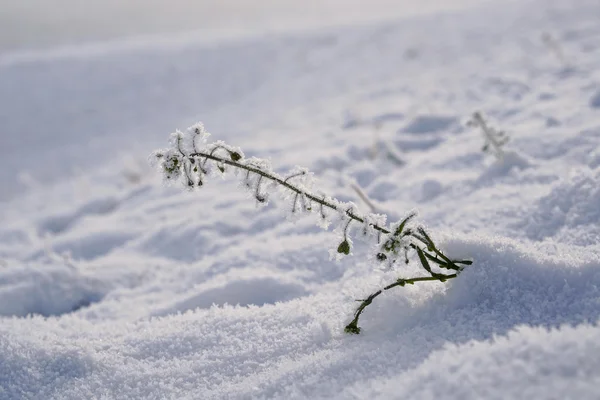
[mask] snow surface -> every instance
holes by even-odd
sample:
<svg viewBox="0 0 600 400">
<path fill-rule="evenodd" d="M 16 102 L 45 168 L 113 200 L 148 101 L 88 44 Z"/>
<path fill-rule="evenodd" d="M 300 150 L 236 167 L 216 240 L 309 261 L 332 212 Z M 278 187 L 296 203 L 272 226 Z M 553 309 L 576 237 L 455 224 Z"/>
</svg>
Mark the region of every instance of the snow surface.
<svg viewBox="0 0 600 400">
<path fill-rule="evenodd" d="M 1 191 L 0 223 L 0 399 L 213 399 L 229 398 L 594 399 L 600 397 L 600 105 L 600 5 L 594 0 L 499 3 L 390 21 L 275 35 L 248 37 L 211 44 L 191 41 L 101 46 L 0 56 Z M 379 296 L 361 317 L 362 334 L 353 337 L 342 332 L 360 299 L 400 277 L 410 277 L 420 272 L 417 264 L 382 272 L 371 262 L 372 247 L 356 240 L 352 255 L 339 262 L 329 259 L 329 250 L 338 246 L 340 234 L 321 230 L 310 217 L 293 223 L 285 218 L 288 204 L 274 199 L 268 207 L 258 208 L 233 178 L 209 180 L 201 190 L 191 193 L 165 185 L 145 160 L 152 149 L 166 146 L 169 132 L 202 120 L 215 138 L 242 148 L 247 156 L 267 157 L 281 174 L 299 164 L 313 171 L 323 192 L 369 211 L 352 185 L 357 185 L 392 222 L 413 209 L 450 256 L 475 260 L 456 280 L 397 288 Z M 483 135 L 464 123 L 476 109 L 485 113 L 491 126 L 505 130 L 511 138 L 500 161 L 482 152 Z"/>
<path fill-rule="evenodd" d="M 293 0 L 184 0 L 87 0 L 83 2 L 76 0 L 30 0 L 24 1 L 0 0 L 0 52 L 14 50 L 49 48 L 57 46 L 81 45 L 92 40 L 119 40 L 151 35 L 154 41 L 168 32 L 170 37 L 175 33 L 209 40 L 240 37 L 251 34 L 275 32 L 304 31 L 330 25 L 363 23 L 402 16 L 425 14 L 433 11 L 458 9 L 488 0 L 398 0 Z"/>
</svg>

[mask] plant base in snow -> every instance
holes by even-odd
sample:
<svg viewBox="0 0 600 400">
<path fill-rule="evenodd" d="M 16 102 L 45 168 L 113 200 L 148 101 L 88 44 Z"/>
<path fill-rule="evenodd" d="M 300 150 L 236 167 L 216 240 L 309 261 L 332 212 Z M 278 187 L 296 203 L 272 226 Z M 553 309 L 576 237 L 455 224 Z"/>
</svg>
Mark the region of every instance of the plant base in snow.
<svg viewBox="0 0 600 400">
<path fill-rule="evenodd" d="M 345 327 L 345 333 L 360 334 L 361 329 L 358 325 L 358 321 L 360 316 L 366 307 L 371 304 L 374 299 L 385 291 L 393 288 L 399 286 L 403 287 L 408 284 L 412 284 L 423 281 L 435 281 L 444 282 L 449 279 L 452 279 L 458 276 L 458 273 L 446 275 L 437 274 L 437 276 L 421 277 L 406 279 L 399 279 L 395 282 L 372 294 L 363 300 L 356 300 L 361 302 L 354 315 L 354 319 Z"/>
<path fill-rule="evenodd" d="M 209 135 L 201 124 L 197 124 L 182 132 L 178 131 L 171 134 L 171 147 L 153 152 L 150 159 L 157 164 L 167 182 L 180 182 L 189 190 L 194 190 L 203 186 L 207 177 L 216 174 L 227 174 L 230 170 L 241 177 L 242 183 L 259 204 L 267 204 L 269 199 L 268 187 L 278 188 L 288 202 L 290 214 L 318 214 L 319 224 L 326 228 L 335 220 L 342 233 L 339 244 L 333 253 L 337 258 L 350 254 L 352 249 L 351 233 L 372 239 L 375 243 L 375 257 L 377 262 L 386 264 L 389 269 L 401 263 L 409 264 L 410 256 L 416 254 L 426 276 L 398 280 L 362 300 L 350 324 L 346 326 L 345 332 L 357 334 L 361 332 L 358 321 L 365 308 L 378 296 L 383 292 L 398 286 L 424 281 L 435 281 L 444 282 L 457 276 L 464 267 L 473 263 L 467 260 L 452 260 L 442 253 L 422 226 L 414 224 L 413 220 L 416 214 L 412 213 L 399 222 L 387 225 L 385 215 L 372 213 L 368 214 L 360 214 L 354 204 L 341 202 L 331 197 L 315 193 L 311 189 L 310 173 L 306 169 L 298 168 L 284 176 L 274 172 L 266 160 L 255 158 L 246 158 L 241 150 L 220 141 L 209 144 L 205 143 Z M 442 270 L 447 270 L 452 272 L 443 274 Z"/>
</svg>

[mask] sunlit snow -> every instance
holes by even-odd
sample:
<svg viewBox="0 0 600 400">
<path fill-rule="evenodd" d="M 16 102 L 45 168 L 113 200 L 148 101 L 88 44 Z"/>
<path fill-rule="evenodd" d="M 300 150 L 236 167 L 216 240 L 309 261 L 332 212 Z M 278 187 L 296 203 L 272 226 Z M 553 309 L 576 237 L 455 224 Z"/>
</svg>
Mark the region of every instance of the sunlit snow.
<svg viewBox="0 0 600 400">
<path fill-rule="evenodd" d="M 0 54 L 0 399 L 314 399 L 321 398 L 358 399 L 596 399 L 600 394 L 600 4 L 593 0 L 494 2 L 415 14 L 347 18 L 341 25 L 238 35 L 217 41 L 191 35 L 121 40 Z M 167 145 L 170 133 L 199 121 L 203 122 L 213 139 L 241 148 L 246 156 L 267 159 L 278 174 L 302 166 L 314 173 L 313 190 L 359 206 L 362 212 L 384 213 L 392 223 L 414 210 L 447 255 L 474 260 L 455 280 L 394 288 L 375 299 L 361 318 L 361 335 L 343 333 L 360 299 L 401 277 L 420 274 L 418 263 L 387 269 L 374 264 L 371 244 L 354 240 L 352 254 L 336 262 L 328 252 L 339 244 L 340 233 L 320 229 L 312 218 L 289 218 L 290 201 L 275 197 L 263 208 L 240 186 L 240 176 L 212 177 L 193 192 L 166 185 L 148 162 L 148 154 Z M 510 137 L 500 158 L 482 151 L 486 138 L 466 121 L 479 110 L 490 124 Z"/>
</svg>

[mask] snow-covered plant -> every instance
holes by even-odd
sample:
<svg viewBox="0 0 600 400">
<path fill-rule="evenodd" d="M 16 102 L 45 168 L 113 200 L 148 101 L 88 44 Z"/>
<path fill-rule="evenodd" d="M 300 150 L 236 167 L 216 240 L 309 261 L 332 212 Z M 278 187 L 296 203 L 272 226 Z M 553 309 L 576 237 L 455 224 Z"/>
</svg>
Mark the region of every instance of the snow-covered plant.
<svg viewBox="0 0 600 400">
<path fill-rule="evenodd" d="M 480 128 L 484 138 L 484 144 L 481 151 L 493 154 L 497 159 L 501 159 L 504 154 L 503 147 L 510 139 L 504 131 L 499 131 L 488 125 L 488 124 L 481 113 L 477 111 L 473 113 L 472 117 L 467 122 L 467 126 Z"/>
<path fill-rule="evenodd" d="M 415 212 L 398 222 L 386 225 L 386 215 L 371 213 L 362 215 L 354 204 L 342 202 L 311 190 L 311 174 L 308 170 L 298 167 L 287 174 L 281 175 L 275 172 L 268 161 L 257 158 L 246 158 L 240 149 L 219 141 L 207 143 L 208 134 L 202 124 L 196 124 L 183 132 L 177 131 L 171 135 L 170 146 L 152 153 L 150 157 L 152 162 L 158 166 L 166 182 L 179 182 L 190 191 L 200 188 L 211 175 L 225 174 L 232 170 L 241 179 L 242 183 L 259 205 L 269 202 L 269 188 L 276 188 L 290 202 L 289 211 L 292 215 L 307 214 L 316 214 L 320 225 L 326 229 L 334 220 L 341 233 L 340 243 L 332 252 L 337 258 L 349 255 L 352 249 L 352 233 L 374 241 L 375 245 L 375 261 L 390 269 L 401 263 L 408 263 L 411 256 L 416 255 L 426 275 L 410 278 L 400 278 L 391 284 L 361 300 L 352 320 L 344 330 L 349 333 L 359 334 L 358 320 L 363 311 L 381 293 L 394 287 L 424 281 L 435 281 L 444 282 L 457 276 L 465 265 L 470 265 L 471 261 L 450 259 L 441 252 L 424 228 L 414 222 Z"/>
</svg>

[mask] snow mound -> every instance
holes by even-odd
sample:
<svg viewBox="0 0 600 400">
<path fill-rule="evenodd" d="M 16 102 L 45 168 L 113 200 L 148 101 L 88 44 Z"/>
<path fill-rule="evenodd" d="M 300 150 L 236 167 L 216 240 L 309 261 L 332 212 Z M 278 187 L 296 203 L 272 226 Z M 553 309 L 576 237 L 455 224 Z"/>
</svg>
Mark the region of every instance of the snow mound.
<svg viewBox="0 0 600 400">
<path fill-rule="evenodd" d="M 16 316 L 21 317 L 33 314 L 37 314 L 45 316 L 60 315 L 78 310 L 100 300 L 105 290 L 100 283 L 79 273 L 73 266 L 53 263 L 25 265 L 9 261 L 7 266 L 0 267 L 0 316 Z"/>
<path fill-rule="evenodd" d="M 52 216 L 45 219 L 40 223 L 39 229 L 41 233 L 49 232 L 55 234 L 62 233 L 83 218 L 92 215 L 100 215 L 107 214 L 113 211 L 117 208 L 119 203 L 118 200 L 113 197 L 105 197 L 92 200 L 83 205 L 76 210 L 65 214 Z"/>
<path fill-rule="evenodd" d="M 242 306 L 247 306 L 251 305 L 260 306 L 267 304 L 273 304 L 286 301 L 306 295 L 307 293 L 305 289 L 302 285 L 293 283 L 287 283 L 283 280 L 272 277 L 265 277 L 263 278 L 252 278 L 240 280 L 232 280 L 225 285 L 220 287 L 202 289 L 199 293 L 192 295 L 185 299 L 178 302 L 168 309 L 157 312 L 153 315 L 159 316 L 184 312 L 200 308 L 209 308 L 212 306 L 237 305 Z"/>
<path fill-rule="evenodd" d="M 481 175 L 478 180 L 479 182 L 483 183 L 487 182 L 489 183 L 494 181 L 494 180 L 528 168 L 532 166 L 532 162 L 530 161 L 524 156 L 514 151 L 507 151 L 503 153 L 502 157 L 489 166 Z"/>
<path fill-rule="evenodd" d="M 488 341 L 480 342 L 473 341 L 462 345 L 448 345 L 442 350 L 432 353 L 419 368 L 372 383 L 368 389 L 355 388 L 347 391 L 357 398 L 373 398 L 377 399 L 400 398 L 422 399 L 451 398 L 468 400 L 520 398 L 553 399 L 561 398 L 592 399 L 597 396 L 597 386 L 600 382 L 600 362 L 598 358 L 588 356 L 600 352 L 600 328 L 596 325 L 584 325 L 577 327 L 565 326 L 551 330 L 521 326 L 504 337 L 496 337 Z"/>
<path fill-rule="evenodd" d="M 475 398 L 484 394 L 496 399 L 519 389 L 545 398 L 551 393 L 561 398 L 568 397 L 572 388 L 564 383 L 576 379 L 576 392 L 587 398 L 593 393 L 597 362 L 585 352 L 595 354 L 600 328 L 592 325 L 600 316 L 600 260 L 585 253 L 550 257 L 535 248 L 506 239 L 448 237 L 442 242 L 452 256 L 472 255 L 477 263 L 448 285 L 433 284 L 402 288 L 384 295 L 372 304 L 361 323 L 366 329 L 360 336 L 350 337 L 343 333 L 343 323 L 352 306 L 337 286 L 322 290 L 319 294 L 266 306 L 200 308 L 180 314 L 134 321 L 83 321 L 74 315 L 48 320 L 40 318 L 5 320 L 0 329 L 0 367 L 0 381 L 7 398 L 17 398 L 25 393 L 36 396 L 74 399 L 100 393 L 109 398 L 183 398 L 197 395 L 203 398 L 340 398 L 391 397 L 393 392 L 412 394 L 411 398 L 426 399 L 446 388 L 449 398 Z M 376 281 L 358 277 L 344 279 L 344 290 L 359 298 Z M 526 379 L 543 383 L 553 378 L 552 393 Z M 516 388 L 506 388 L 513 381 Z"/>
<path fill-rule="evenodd" d="M 600 228 L 598 224 L 600 220 L 600 169 L 591 170 L 586 168 L 574 172 L 570 177 L 554 184 L 549 194 L 543 197 L 538 201 L 531 214 L 523 225 L 528 237 L 537 240 L 548 238 L 554 238 L 562 242 L 570 243 L 591 244 L 598 243 L 600 236 Z"/>
</svg>

